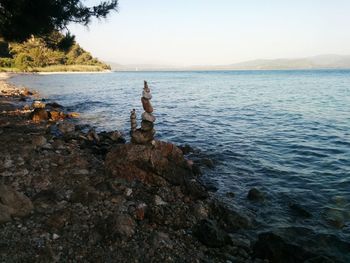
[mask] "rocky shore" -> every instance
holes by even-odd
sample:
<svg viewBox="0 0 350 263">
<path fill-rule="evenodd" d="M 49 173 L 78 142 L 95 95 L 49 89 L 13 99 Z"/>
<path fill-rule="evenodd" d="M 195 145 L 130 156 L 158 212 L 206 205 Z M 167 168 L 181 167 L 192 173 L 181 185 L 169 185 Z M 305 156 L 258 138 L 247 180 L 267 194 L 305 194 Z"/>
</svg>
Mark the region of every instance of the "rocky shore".
<svg viewBox="0 0 350 263">
<path fill-rule="evenodd" d="M 168 142 L 156 141 L 150 145 L 128 144 L 119 131 L 96 133 L 91 127 L 78 125 L 73 121 L 77 114 L 68 113 L 58 104 L 32 103 L 38 95 L 31 91 L 13 86 L 0 79 L 0 262 L 277 262 L 333 262 L 330 258 L 319 256 L 280 238 L 276 233 L 261 233 L 255 241 L 245 233 L 254 228 L 254 219 L 245 215 L 243 211 L 230 210 L 207 191 L 200 182 L 198 166 L 184 157 L 190 151 L 191 147 L 178 147 Z M 264 197 L 256 190 L 249 192 L 249 198 L 256 201 Z"/>
</svg>

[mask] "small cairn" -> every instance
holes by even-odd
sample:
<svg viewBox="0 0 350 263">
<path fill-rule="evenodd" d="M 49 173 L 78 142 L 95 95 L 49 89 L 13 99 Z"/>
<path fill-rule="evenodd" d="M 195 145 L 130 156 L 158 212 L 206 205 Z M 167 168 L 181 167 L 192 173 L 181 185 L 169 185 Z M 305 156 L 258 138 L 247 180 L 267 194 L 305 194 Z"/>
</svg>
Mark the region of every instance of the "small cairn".
<svg viewBox="0 0 350 263">
<path fill-rule="evenodd" d="M 150 144 L 154 145 L 155 141 L 154 140 L 155 131 L 154 126 L 155 118 L 153 114 L 153 108 L 150 101 L 152 97 L 150 90 L 146 81 L 144 81 L 144 88 L 142 94 L 141 100 L 143 108 L 145 112 L 141 116 L 142 120 L 141 124 L 141 128 L 137 129 L 136 114 L 135 109 L 132 110 L 130 115 L 131 125 L 131 142 L 137 144 Z"/>
</svg>

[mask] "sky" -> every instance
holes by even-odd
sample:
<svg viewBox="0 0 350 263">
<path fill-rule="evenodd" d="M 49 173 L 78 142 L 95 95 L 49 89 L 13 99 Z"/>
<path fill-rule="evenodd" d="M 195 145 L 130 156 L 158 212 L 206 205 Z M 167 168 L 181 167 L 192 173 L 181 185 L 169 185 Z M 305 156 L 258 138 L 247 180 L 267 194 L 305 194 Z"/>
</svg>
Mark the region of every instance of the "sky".
<svg viewBox="0 0 350 263">
<path fill-rule="evenodd" d="M 107 19 L 99 20 L 95 19 L 88 27 L 73 24 L 69 26 L 71 32 L 75 35 L 79 44 L 95 56 L 105 61 L 123 64 L 154 64 L 184 66 L 195 65 L 222 65 L 256 59 L 295 58 L 327 54 L 350 55 L 350 0 L 195 0 L 119 0 L 119 13 L 111 13 Z M 86 0 L 86 5 L 97 4 L 98 0 Z"/>
</svg>

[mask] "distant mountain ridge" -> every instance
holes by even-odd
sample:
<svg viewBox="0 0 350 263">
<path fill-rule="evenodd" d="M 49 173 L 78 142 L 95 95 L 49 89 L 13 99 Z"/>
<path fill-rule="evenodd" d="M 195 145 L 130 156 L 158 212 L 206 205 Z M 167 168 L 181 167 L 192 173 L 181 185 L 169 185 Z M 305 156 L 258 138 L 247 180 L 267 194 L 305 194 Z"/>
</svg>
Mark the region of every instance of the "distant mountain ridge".
<svg viewBox="0 0 350 263">
<path fill-rule="evenodd" d="M 157 65 L 139 65 L 135 64 L 131 65 L 123 65 L 112 63 L 110 63 L 112 70 L 123 71 L 138 71 L 173 70 L 247 70 L 291 70 L 314 69 L 350 69 L 350 55 L 320 55 L 311 57 L 290 59 L 286 58 L 276 59 L 260 59 L 225 65 L 215 65 L 193 66 L 184 67 Z"/>
</svg>

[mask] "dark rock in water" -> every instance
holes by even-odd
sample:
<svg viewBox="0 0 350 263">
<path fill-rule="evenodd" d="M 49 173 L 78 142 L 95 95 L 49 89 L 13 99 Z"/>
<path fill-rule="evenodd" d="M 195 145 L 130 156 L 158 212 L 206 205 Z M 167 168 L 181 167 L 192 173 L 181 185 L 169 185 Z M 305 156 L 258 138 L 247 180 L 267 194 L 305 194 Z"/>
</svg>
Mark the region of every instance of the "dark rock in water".
<svg viewBox="0 0 350 263">
<path fill-rule="evenodd" d="M 207 219 L 203 219 L 194 227 L 193 232 L 194 236 L 197 237 L 200 242 L 209 247 L 222 247 L 231 242 L 231 240 L 227 233 L 220 229 L 217 224 L 216 221 Z"/>
<path fill-rule="evenodd" d="M 35 108 L 33 112 L 30 115 L 30 119 L 34 121 L 35 122 L 45 121 L 49 119 L 50 117 L 48 112 L 43 108 Z"/>
<path fill-rule="evenodd" d="M 250 189 L 248 193 L 247 198 L 252 201 L 263 201 L 265 198 L 264 194 L 259 190 L 255 188 L 251 188 L 253 189 Z"/>
<path fill-rule="evenodd" d="M 295 263 L 304 262 L 317 256 L 305 250 L 304 248 L 287 242 L 280 236 L 270 232 L 266 232 L 268 233 L 263 233 L 258 235 L 258 240 L 253 247 L 254 255 L 259 258 L 263 259 L 267 259 L 273 263 L 278 262 Z"/>
<path fill-rule="evenodd" d="M 252 227 L 252 223 L 251 221 L 246 215 L 241 212 L 236 211 L 227 207 L 227 206 L 220 202 L 213 202 L 212 205 L 212 211 L 215 216 L 220 224 L 225 230 L 230 231 L 242 229 L 246 229 Z"/>
<path fill-rule="evenodd" d="M 202 174 L 202 172 L 200 166 L 194 163 L 192 166 L 192 170 L 194 174 L 194 175 L 199 176 L 203 175 Z"/>
<path fill-rule="evenodd" d="M 23 217 L 29 215 L 33 208 L 33 205 L 30 199 L 21 193 L 20 193 L 8 186 L 0 184 L 0 224 L 11 220 L 12 217 Z"/>
<path fill-rule="evenodd" d="M 204 187 L 205 187 L 207 191 L 214 192 L 218 191 L 218 187 L 216 183 L 212 181 L 208 181 L 204 182 Z"/>
<path fill-rule="evenodd" d="M 185 177 L 193 177 L 192 171 L 188 165 L 180 149 L 173 144 L 159 141 L 156 141 L 154 146 L 150 145 L 127 144 L 119 145 L 114 148 L 107 154 L 105 162 L 106 171 L 110 176 L 122 178 L 132 181 L 137 180 L 147 183 L 158 181 L 157 176 L 162 177 L 170 183 L 176 185 L 183 185 L 184 183 Z"/>
<path fill-rule="evenodd" d="M 209 168 L 214 168 L 214 164 L 213 160 L 212 160 L 208 158 L 204 158 L 200 160 L 200 163 L 208 167 Z"/>
<path fill-rule="evenodd" d="M 182 150 L 182 151 L 184 155 L 186 155 L 190 153 L 193 153 L 194 151 L 194 150 L 190 145 L 186 144 L 184 145 L 177 146 Z"/>
<path fill-rule="evenodd" d="M 192 179 L 186 178 L 185 179 L 186 192 L 190 195 L 196 199 L 205 199 L 210 196 L 209 195 L 204 186 L 199 183 L 196 179 Z"/>
<path fill-rule="evenodd" d="M 228 192 L 224 195 L 226 195 L 226 197 L 233 198 L 235 197 L 235 193 L 233 192 Z"/>
<path fill-rule="evenodd" d="M 63 106 L 55 102 L 51 102 L 53 103 L 48 103 L 47 102 L 46 107 L 57 108 L 63 108 Z"/>
<path fill-rule="evenodd" d="M 310 213 L 304 208 L 298 204 L 296 203 L 289 203 L 289 208 L 295 213 L 299 216 L 307 218 L 311 218 L 312 217 L 311 213 Z"/>
</svg>

